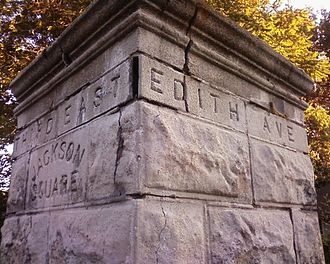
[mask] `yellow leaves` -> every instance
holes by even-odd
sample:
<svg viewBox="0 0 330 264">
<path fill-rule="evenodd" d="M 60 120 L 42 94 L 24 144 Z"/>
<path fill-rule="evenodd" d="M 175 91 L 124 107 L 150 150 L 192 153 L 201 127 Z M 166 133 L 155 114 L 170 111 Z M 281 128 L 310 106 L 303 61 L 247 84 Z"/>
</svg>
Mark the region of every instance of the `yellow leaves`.
<svg viewBox="0 0 330 264">
<path fill-rule="evenodd" d="M 310 106 L 305 112 L 305 118 L 307 126 L 307 131 L 309 139 L 310 155 L 313 161 L 313 163 L 316 169 L 316 179 L 320 182 L 325 180 L 329 180 L 330 156 L 330 113 L 325 109 L 321 106 L 317 105 L 315 106 Z"/>
<path fill-rule="evenodd" d="M 17 29 L 14 23 L 10 23 L 9 25 L 9 29 L 13 32 L 17 32 Z"/>
<path fill-rule="evenodd" d="M 218 10 L 258 37 L 263 40 L 279 53 L 290 60 L 296 65 L 307 73 L 316 81 L 324 80 L 328 77 L 330 69 L 329 59 L 313 49 L 313 43 L 311 39 L 313 35 L 316 25 L 309 10 L 307 9 L 294 9 L 290 7 L 281 8 L 281 1 L 259 0 L 207 0 L 211 5 Z"/>
<path fill-rule="evenodd" d="M 314 44 L 312 38 L 315 32 L 316 25 L 315 21 L 312 17 L 310 10 L 306 9 L 295 9 L 289 6 L 283 8 L 280 0 L 276 1 L 272 0 L 207 0 L 213 7 L 236 22 L 250 32 L 264 41 L 283 56 L 290 60 L 298 67 L 302 69 L 317 82 L 324 81 L 330 76 L 330 65 L 329 58 L 324 54 L 314 49 Z M 316 104 L 317 100 L 315 100 L 315 105 L 309 107 L 306 111 L 306 119 L 307 131 L 309 139 L 310 153 L 313 163 L 318 181 L 330 178 L 330 113 L 324 108 Z"/>
<path fill-rule="evenodd" d="M 323 132 L 328 136 L 330 141 L 330 113 L 328 113 L 328 111 L 321 106 L 317 105 L 318 106 L 309 106 L 305 113 L 306 120 L 312 121 L 317 123 L 317 128 L 318 130 Z M 312 128 L 307 128 L 310 129 Z"/>
</svg>

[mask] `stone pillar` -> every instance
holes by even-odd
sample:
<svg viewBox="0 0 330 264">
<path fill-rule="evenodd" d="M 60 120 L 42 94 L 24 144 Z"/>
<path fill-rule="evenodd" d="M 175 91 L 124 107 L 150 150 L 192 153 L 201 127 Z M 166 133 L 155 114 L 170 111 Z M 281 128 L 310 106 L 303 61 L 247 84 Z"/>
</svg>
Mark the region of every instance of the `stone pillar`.
<svg viewBox="0 0 330 264">
<path fill-rule="evenodd" d="M 150 263 L 283 263 L 287 264 L 324 263 L 317 217 L 312 165 L 308 153 L 303 112 L 307 104 L 300 99 L 314 87 L 312 80 L 265 44 L 198 1 L 136 0 L 97 0 L 64 32 L 56 42 L 20 73 L 11 86 L 20 103 L 16 109 L 18 132 L 15 143 L 13 172 L 8 204 L 7 218 L 2 229 L 1 263 L 137 263 L 141 264 Z M 62 60 L 69 55 L 73 61 L 69 65 Z"/>
</svg>

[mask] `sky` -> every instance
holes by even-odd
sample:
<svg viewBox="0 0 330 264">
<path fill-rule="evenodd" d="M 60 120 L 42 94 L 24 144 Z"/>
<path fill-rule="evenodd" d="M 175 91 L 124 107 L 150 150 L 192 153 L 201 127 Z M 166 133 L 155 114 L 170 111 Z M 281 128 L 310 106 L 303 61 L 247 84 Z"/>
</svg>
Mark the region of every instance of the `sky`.
<svg viewBox="0 0 330 264">
<path fill-rule="evenodd" d="M 314 11 L 319 11 L 317 10 L 325 9 L 330 10 L 330 1 L 328 0 L 285 0 L 287 1 L 282 1 L 284 2 L 288 1 L 289 3 L 295 7 L 300 8 L 308 7 L 312 7 Z"/>
</svg>

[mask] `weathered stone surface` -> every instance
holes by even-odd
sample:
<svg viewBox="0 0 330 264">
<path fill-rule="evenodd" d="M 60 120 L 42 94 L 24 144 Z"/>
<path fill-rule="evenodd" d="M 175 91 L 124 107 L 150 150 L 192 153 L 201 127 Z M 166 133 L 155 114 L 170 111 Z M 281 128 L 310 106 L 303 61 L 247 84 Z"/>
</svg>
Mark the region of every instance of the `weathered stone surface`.
<svg viewBox="0 0 330 264">
<path fill-rule="evenodd" d="M 67 210 L 63 212 L 52 213 L 51 224 L 49 235 L 49 264 L 84 263 L 88 264 L 97 263 L 111 263 L 115 264 L 130 263 L 134 263 L 132 254 L 133 246 L 132 241 L 133 237 L 132 232 L 134 231 L 133 222 L 135 211 L 135 201 L 112 204 L 108 206 L 91 209 L 83 209 Z"/>
<path fill-rule="evenodd" d="M 71 98 L 60 105 L 58 112 L 59 119 L 58 123 L 59 129 L 59 135 L 77 126 L 82 124 L 103 113 L 112 109 L 133 98 L 132 91 L 131 80 L 132 76 L 131 69 L 131 61 L 127 60 L 122 64 L 111 70 L 95 82 L 81 91 L 81 92 Z"/>
<path fill-rule="evenodd" d="M 115 178 L 116 166 L 119 144 L 118 140 L 119 122 L 120 115 L 117 112 L 116 114 L 102 117 L 91 124 L 89 130 L 89 142 L 87 151 L 88 165 L 88 173 L 86 191 L 87 189 L 87 200 L 99 199 L 119 195 L 121 190 L 118 190 Z"/>
<path fill-rule="evenodd" d="M 151 59 L 144 56 L 139 56 L 140 79 L 139 88 L 139 97 L 158 102 L 171 107 L 184 111 L 186 110 L 185 101 L 186 93 L 186 89 L 184 81 L 184 76 L 183 74 L 168 67 L 163 64 Z"/>
<path fill-rule="evenodd" d="M 246 131 L 246 125 L 245 106 L 243 101 L 237 97 L 233 96 L 232 94 L 226 93 L 212 86 L 208 83 L 200 81 L 190 77 L 186 77 L 187 94 L 187 98 L 188 112 L 196 115 L 224 125 L 232 127 L 242 131 Z"/>
<path fill-rule="evenodd" d="M 303 152 L 308 153 L 308 146 L 307 137 L 306 133 L 305 128 L 287 120 L 286 118 L 280 117 L 272 114 L 255 106 L 249 105 L 247 109 L 248 129 L 250 135 L 272 142 L 293 148 Z"/>
<path fill-rule="evenodd" d="M 27 186 L 26 209 L 49 207 L 64 204 L 69 204 L 81 202 L 85 199 L 86 187 L 86 178 L 88 174 L 87 140 L 88 136 L 88 130 L 80 129 L 49 143 L 42 147 L 32 152 L 29 167 L 29 176 Z"/>
<path fill-rule="evenodd" d="M 174 27 L 169 27 L 164 22 L 164 28 L 174 33 L 177 42 L 173 43 L 170 39 L 163 38 L 156 34 L 142 28 L 138 29 L 139 35 L 139 50 L 146 54 L 148 54 L 152 57 L 157 59 L 168 63 L 179 69 L 183 69 L 185 62 L 185 53 L 184 48 L 189 44 L 189 38 L 183 34 Z M 156 23 L 160 23 L 157 20 Z M 193 13 L 190 15 L 193 16 Z"/>
<path fill-rule="evenodd" d="M 144 193 L 144 184 L 143 180 L 145 175 L 145 169 L 146 163 L 144 159 L 145 155 L 144 149 L 145 139 L 145 132 L 142 121 L 143 114 L 141 110 L 141 102 L 135 102 L 124 109 L 121 114 L 120 121 L 120 128 L 117 139 L 120 143 L 118 146 L 116 160 L 116 167 L 115 180 L 116 186 L 126 193 L 134 194 L 135 193 Z"/>
<path fill-rule="evenodd" d="M 142 182 L 145 187 L 162 190 L 179 191 L 189 193 L 200 193 L 234 198 L 246 202 L 251 201 L 251 187 L 247 138 L 244 134 L 225 131 L 213 125 L 200 123 L 201 121 L 179 114 L 174 111 L 142 102 L 138 102 L 128 108 L 132 115 L 136 113 L 141 123 L 136 125 L 137 132 L 133 132 L 132 140 L 143 133 L 143 142 L 138 151 L 140 158 L 134 158 L 137 162 L 133 171 L 141 170 Z M 135 131 L 129 122 L 130 131 Z M 123 131 L 127 130 L 124 124 Z M 141 141 L 137 140 L 136 145 Z"/>
<path fill-rule="evenodd" d="M 154 200 L 149 199 L 140 201 L 138 205 L 138 224 L 137 228 L 138 234 L 136 242 L 138 246 L 136 263 L 157 263 L 161 264 L 170 263 L 197 263 L 206 263 L 206 237 L 205 239 L 203 208 L 202 204 L 196 203 L 180 203 L 174 200 L 173 202 L 160 199 Z"/>
<path fill-rule="evenodd" d="M 296 260 L 293 245 L 293 230 L 290 218 L 289 212 L 270 210 L 252 210 L 228 209 L 213 207 L 209 207 L 210 259 L 210 263 L 243 264 L 241 263 L 284 264 L 295 264 Z"/>
<path fill-rule="evenodd" d="M 47 113 L 25 128 L 19 132 L 15 139 L 15 146 L 13 156 L 17 157 L 29 151 L 34 148 L 43 144 L 53 139 L 55 139 L 58 134 L 58 116 L 55 110 Z"/>
<path fill-rule="evenodd" d="M 316 194 L 314 186 L 314 177 L 313 168 L 309 156 L 301 153 L 292 151 L 262 142 L 253 139 L 251 143 L 252 159 L 252 173 L 255 198 L 257 202 L 270 202 L 281 203 L 304 204 L 316 204 Z"/>
<path fill-rule="evenodd" d="M 294 227 L 295 237 L 295 245 L 299 264 L 320 264 L 325 263 L 319 227 L 318 216 L 316 212 L 293 210 L 292 215 Z"/>
<path fill-rule="evenodd" d="M 28 165 L 29 157 L 30 156 L 27 155 L 15 160 L 12 166 L 11 179 L 11 183 L 9 191 L 9 195 L 7 203 L 7 213 L 12 213 L 24 210 L 25 203 L 26 187 L 26 182 L 28 175 Z"/>
<path fill-rule="evenodd" d="M 15 164 L 7 218 L 4 228 L 0 256 L 0 263 L 46 263 L 50 264 L 111 263 L 189 263 L 282 264 L 323 263 L 318 226 L 315 214 L 308 211 L 315 207 L 316 201 L 311 162 L 307 155 L 307 142 L 303 122 L 303 111 L 306 105 L 300 98 L 312 90 L 312 80 L 273 50 L 226 19 L 211 11 L 200 0 L 170 1 L 166 0 L 120 1 L 97 0 L 56 41 L 13 81 L 11 88 L 20 102 L 15 111 L 18 116 L 18 134 L 15 143 Z M 63 50 L 73 59 L 71 65 L 63 65 Z"/>
<path fill-rule="evenodd" d="M 7 218 L 5 221 L 3 226 L 1 230 L 2 232 L 2 237 L 0 255 L 2 261 L 6 260 L 8 264 L 21 263 L 25 263 L 27 258 L 26 250 L 27 237 L 30 230 L 30 216 L 23 216 L 19 218 Z"/>
<path fill-rule="evenodd" d="M 114 176 L 117 146 L 118 146 L 117 138 L 119 113 L 105 116 L 101 119 L 98 119 L 59 138 L 32 152 L 30 161 L 29 170 L 27 205 L 27 209 L 48 207 L 82 202 L 86 200 L 107 197 L 114 195 Z"/>
<path fill-rule="evenodd" d="M 87 86 L 78 93 L 68 98 L 52 111 L 42 116 L 25 128 L 16 136 L 15 143 L 14 157 L 20 156 L 30 150 L 37 147 L 78 126 L 83 124 L 104 113 L 132 99 L 133 98 L 132 79 L 132 64 L 131 60 L 127 60 L 105 74 L 93 83 Z"/>
<path fill-rule="evenodd" d="M 43 93 L 45 89 L 49 92 L 47 96 L 43 96 L 40 100 L 35 101 L 37 97 L 39 97 L 40 92 L 31 95 L 32 97 L 20 104 L 19 109 L 15 110 L 25 111 L 19 113 L 17 118 L 18 120 L 18 127 L 20 128 L 37 118 L 49 110 L 49 107 L 57 105 L 71 96 L 83 87 L 85 87 L 95 82 L 108 72 L 125 62 L 138 48 L 139 31 L 134 31 L 125 38 L 115 43 L 110 47 L 108 48 L 88 64 L 83 67 L 81 66 L 87 62 L 85 62 L 80 65 L 70 74 L 66 73 L 64 77 L 59 74 L 54 82 L 48 83 L 41 87 Z M 50 84 L 53 85 L 52 90 L 48 91 L 50 88 Z M 31 106 L 32 98 L 34 103 Z"/>
<path fill-rule="evenodd" d="M 23 263 L 48 263 L 48 238 L 49 218 L 49 214 L 40 214 L 42 215 L 14 217 L 6 219 L 5 223 L 2 230 L 2 237 L 0 255 L 2 260 L 6 260 L 2 263 L 14 264 Z"/>
</svg>

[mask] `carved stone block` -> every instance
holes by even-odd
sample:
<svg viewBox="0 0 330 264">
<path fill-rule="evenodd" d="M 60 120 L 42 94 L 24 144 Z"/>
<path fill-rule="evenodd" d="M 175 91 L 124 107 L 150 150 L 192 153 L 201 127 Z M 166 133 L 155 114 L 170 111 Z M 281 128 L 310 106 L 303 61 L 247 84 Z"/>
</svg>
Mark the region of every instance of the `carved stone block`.
<svg viewBox="0 0 330 264">
<path fill-rule="evenodd" d="M 255 198 L 257 202 L 267 202 L 315 205 L 316 203 L 316 194 L 314 186 L 314 177 L 313 168 L 310 159 L 307 155 L 278 147 L 262 142 L 253 139 L 251 143 L 252 157 L 252 173 Z"/>
<path fill-rule="evenodd" d="M 293 245 L 293 231 L 289 213 L 273 210 L 253 210 L 225 209 L 214 207 L 209 207 L 210 260 L 210 263 L 226 263 L 230 264 L 247 263 L 285 263 L 296 264 L 295 252 Z"/>
<path fill-rule="evenodd" d="M 313 81 L 300 70 L 261 41 L 211 9 L 200 0 L 141 0 L 111 1 L 95 0 L 87 10 L 48 48 L 14 79 L 10 86 L 19 103 L 15 110 L 18 122 L 18 130 L 15 140 L 13 173 L 6 218 L 2 231 L 0 262 L 13 264 L 30 263 L 112 263 L 117 264 L 178 263 L 286 263 L 324 263 L 316 214 L 316 198 L 312 165 L 309 157 L 303 114 L 308 104 L 300 100 L 313 90 Z M 71 64 L 63 62 L 63 51 L 73 59 Z"/>
<path fill-rule="evenodd" d="M 292 210 L 292 216 L 294 225 L 295 239 L 295 245 L 299 264 L 308 263 L 313 264 L 320 263 L 324 263 L 324 255 L 319 253 L 322 252 L 322 243 L 320 235 L 319 224 L 317 212 L 302 211 L 296 210 Z M 313 239 L 310 238 L 313 237 Z"/>
</svg>

